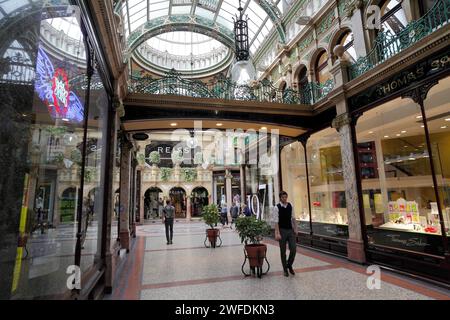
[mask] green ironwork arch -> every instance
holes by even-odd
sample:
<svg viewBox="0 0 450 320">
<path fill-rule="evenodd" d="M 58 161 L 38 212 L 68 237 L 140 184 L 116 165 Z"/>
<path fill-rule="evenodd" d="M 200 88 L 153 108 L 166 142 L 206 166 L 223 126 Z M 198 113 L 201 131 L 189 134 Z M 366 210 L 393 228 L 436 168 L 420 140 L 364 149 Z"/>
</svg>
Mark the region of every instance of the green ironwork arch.
<svg viewBox="0 0 450 320">
<path fill-rule="evenodd" d="M 208 36 L 217 40 L 234 51 L 234 35 L 232 31 L 220 24 L 204 17 L 185 15 L 169 15 L 148 21 L 131 33 L 128 38 L 127 43 L 128 49 L 126 58 L 129 58 L 132 52 L 141 44 L 145 41 L 157 35 L 174 31 L 188 31 L 200 33 Z"/>
<path fill-rule="evenodd" d="M 285 43 L 286 41 L 286 33 L 284 25 L 282 22 L 282 14 L 278 7 L 271 2 L 271 0 L 255 0 L 267 14 L 272 21 L 275 26 L 280 37 L 280 42 Z"/>
</svg>

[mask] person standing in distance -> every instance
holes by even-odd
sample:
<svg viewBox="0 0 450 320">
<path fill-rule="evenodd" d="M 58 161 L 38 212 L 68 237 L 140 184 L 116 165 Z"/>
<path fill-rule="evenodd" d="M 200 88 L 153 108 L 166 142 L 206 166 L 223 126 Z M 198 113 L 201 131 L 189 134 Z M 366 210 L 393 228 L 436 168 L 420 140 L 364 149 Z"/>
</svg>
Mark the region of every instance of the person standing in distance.
<svg viewBox="0 0 450 320">
<path fill-rule="evenodd" d="M 280 201 L 274 209 L 275 234 L 275 238 L 278 242 L 279 240 L 281 260 L 284 272 L 284 276 L 289 277 L 288 270 L 292 275 L 296 275 L 292 267 L 296 256 L 296 237 L 298 230 L 292 205 L 287 200 L 289 195 L 284 191 L 279 193 Z M 290 251 L 288 260 L 286 262 L 286 244 L 289 243 L 289 251 Z"/>
<path fill-rule="evenodd" d="M 162 214 L 163 221 L 165 225 L 165 230 L 166 234 L 167 244 L 173 244 L 172 240 L 173 238 L 173 227 L 175 211 L 175 207 L 172 205 L 171 200 L 166 200 L 166 205 L 163 209 L 163 216 Z"/>
</svg>

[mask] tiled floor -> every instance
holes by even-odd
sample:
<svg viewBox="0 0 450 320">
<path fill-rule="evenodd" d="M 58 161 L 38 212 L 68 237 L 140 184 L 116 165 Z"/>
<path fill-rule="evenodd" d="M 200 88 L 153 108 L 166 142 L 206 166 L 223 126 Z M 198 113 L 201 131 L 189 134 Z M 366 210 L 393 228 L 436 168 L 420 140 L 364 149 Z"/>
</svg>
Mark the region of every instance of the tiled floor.
<svg viewBox="0 0 450 320">
<path fill-rule="evenodd" d="M 222 247 L 213 249 L 203 247 L 206 225 L 198 222 L 176 222 L 174 228 L 174 245 L 166 245 L 164 225 L 157 223 L 137 227 L 138 236 L 123 267 L 121 276 L 116 283 L 113 293 L 106 299 L 145 299 L 154 300 L 167 299 L 238 300 L 265 299 L 269 300 L 284 299 L 383 299 L 389 300 L 402 299 L 450 299 L 450 293 L 446 290 L 383 271 L 380 289 L 370 290 L 367 285 L 366 267 L 307 249 L 298 248 L 294 266 L 296 276 L 283 277 L 277 242 L 269 240 L 265 241 L 268 246 L 267 256 L 271 265 L 268 274 L 260 278 L 246 277 L 240 272 L 244 258 L 242 245 L 236 232 L 227 228 L 221 230 Z"/>
</svg>

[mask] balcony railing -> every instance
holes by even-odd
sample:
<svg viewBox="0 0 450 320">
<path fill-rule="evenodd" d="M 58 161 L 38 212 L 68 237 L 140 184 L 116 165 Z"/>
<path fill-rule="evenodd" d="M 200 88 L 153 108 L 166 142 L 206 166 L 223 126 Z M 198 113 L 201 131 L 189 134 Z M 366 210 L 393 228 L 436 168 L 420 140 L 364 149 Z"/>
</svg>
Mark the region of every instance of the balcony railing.
<svg viewBox="0 0 450 320">
<path fill-rule="evenodd" d="M 359 58 L 349 69 L 349 74 L 350 80 L 354 79 L 360 76 L 376 66 L 382 63 L 416 43 L 428 35 L 448 24 L 450 20 L 450 0 L 438 0 L 435 4 L 423 17 L 418 20 L 410 22 L 404 29 L 397 34 L 393 35 L 388 31 L 381 31 L 376 38 L 373 49 L 367 56 Z"/>
<path fill-rule="evenodd" d="M 251 84 L 253 85 L 238 85 L 222 75 L 217 76 L 207 84 L 200 81 L 182 78 L 178 72 L 173 69 L 162 78 L 156 79 L 146 76 L 132 76 L 129 88 L 130 93 L 137 93 L 185 96 L 197 98 L 209 98 L 231 100 L 265 102 L 288 104 L 304 104 L 311 105 L 323 99 L 334 88 L 334 82 L 330 80 L 323 84 L 309 83 L 297 91 L 289 88 L 284 90 L 277 89 L 272 82 L 266 79 Z"/>
</svg>

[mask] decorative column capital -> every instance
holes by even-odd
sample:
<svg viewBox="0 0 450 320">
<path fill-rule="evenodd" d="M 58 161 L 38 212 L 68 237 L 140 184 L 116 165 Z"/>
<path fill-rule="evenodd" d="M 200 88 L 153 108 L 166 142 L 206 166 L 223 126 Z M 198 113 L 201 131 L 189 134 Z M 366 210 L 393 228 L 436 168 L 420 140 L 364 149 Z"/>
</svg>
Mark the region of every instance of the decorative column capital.
<svg viewBox="0 0 450 320">
<path fill-rule="evenodd" d="M 353 121 L 352 117 L 348 112 L 338 115 L 332 122 L 332 127 L 336 129 L 338 131 L 340 131 L 341 128 L 348 125 L 351 125 Z"/>
</svg>

